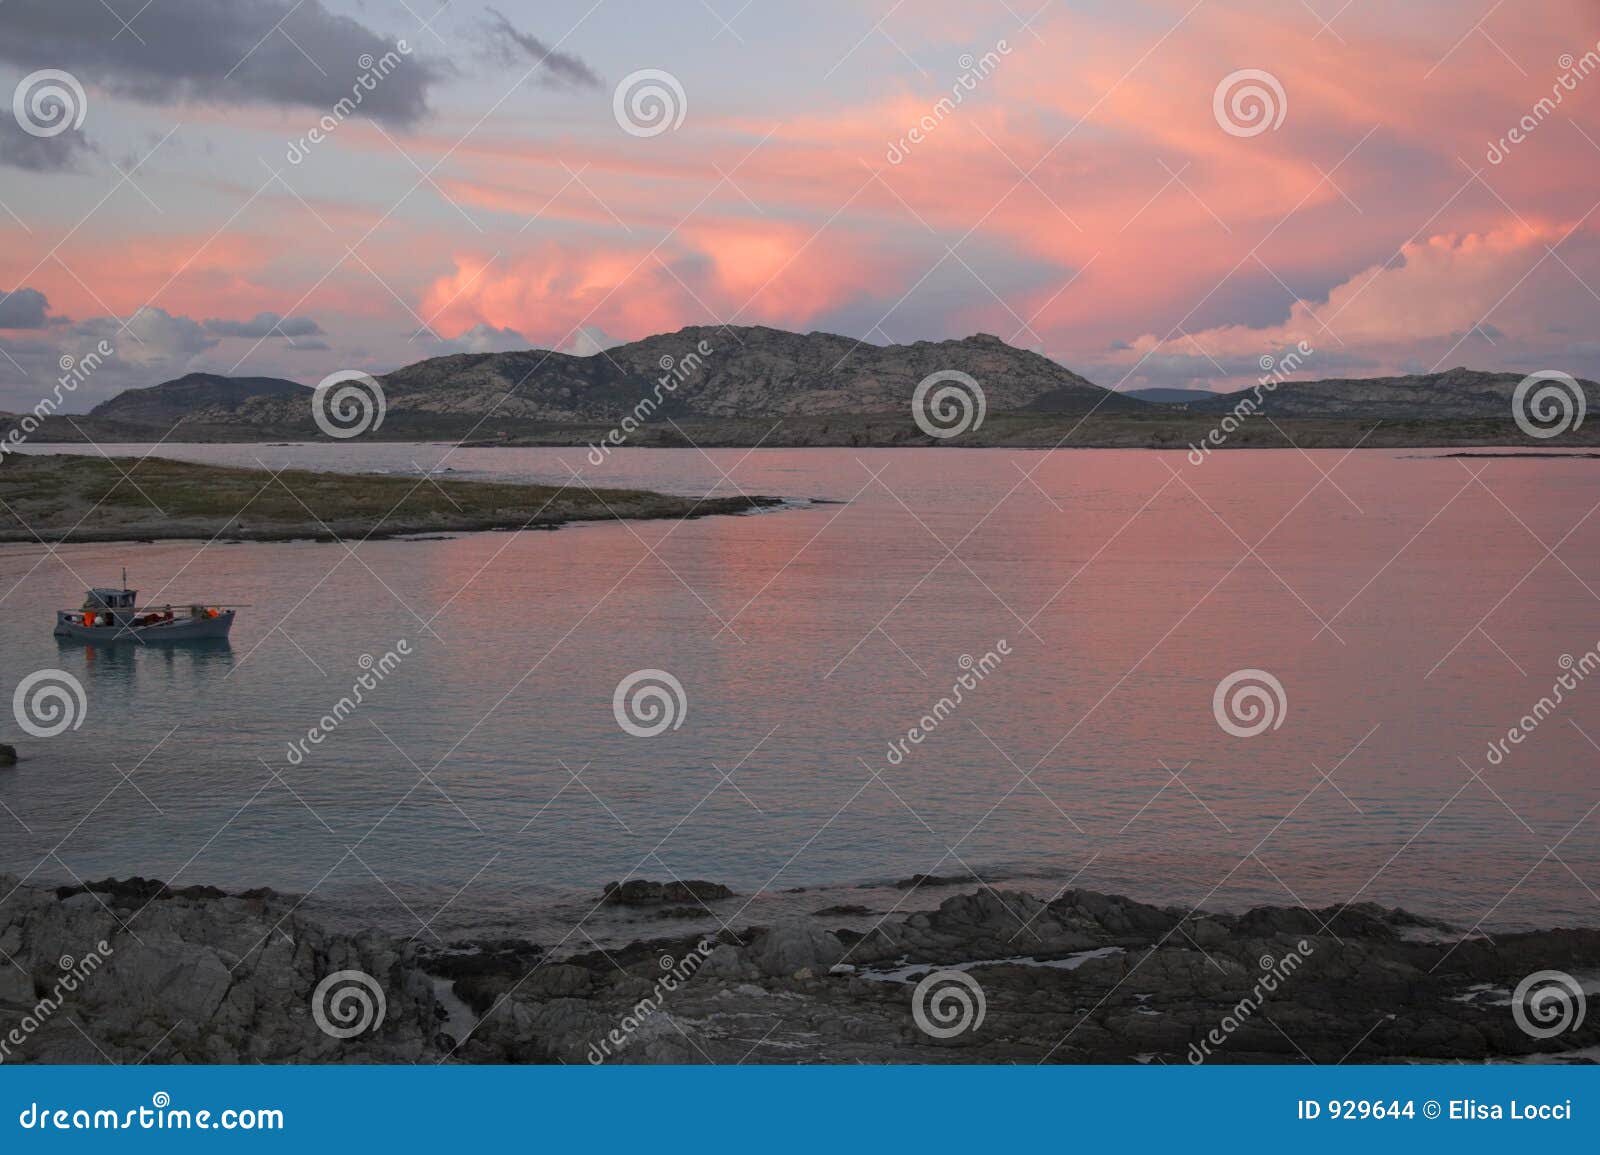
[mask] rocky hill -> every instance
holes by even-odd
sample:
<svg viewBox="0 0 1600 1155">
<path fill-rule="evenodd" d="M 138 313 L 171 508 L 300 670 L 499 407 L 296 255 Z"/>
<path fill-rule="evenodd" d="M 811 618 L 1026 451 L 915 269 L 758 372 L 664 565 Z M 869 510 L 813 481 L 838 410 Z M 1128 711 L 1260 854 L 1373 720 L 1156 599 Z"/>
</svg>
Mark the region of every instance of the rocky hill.
<svg viewBox="0 0 1600 1155">
<path fill-rule="evenodd" d="M 304 408 L 310 392 L 307 387 L 291 380 L 268 377 L 232 377 L 198 372 L 153 386 L 125 391 L 91 410 L 90 417 L 129 423 L 170 426 L 181 420 L 208 422 L 252 421 L 273 401 Z"/>
<path fill-rule="evenodd" d="M 493 412 L 506 418 L 557 423 L 614 422 L 669 379 L 660 413 L 672 417 L 731 418 L 884 413 L 905 414 L 918 382 L 941 369 L 967 372 L 981 384 L 989 411 L 1085 412 L 1097 406 L 1110 413 L 1143 410 L 1143 402 L 1113 394 L 1043 356 L 1012 347 L 995 337 L 981 334 L 961 340 L 878 346 L 827 333 L 797 334 L 765 327 L 689 327 L 582 357 L 536 350 L 486 354 L 459 354 L 429 359 L 381 376 L 389 413 L 476 415 Z M 242 417 L 270 424 L 292 424 L 303 398 L 279 397 Z"/>
<path fill-rule="evenodd" d="M 1332 379 L 1302 382 L 1289 380 L 1262 392 L 1259 411 L 1275 417 L 1302 418 L 1356 418 L 1366 420 L 1446 420 L 1479 418 L 1510 419 L 1513 393 L 1526 374 L 1482 372 L 1458 367 L 1441 373 L 1366 379 Z M 1192 413 L 1225 413 L 1256 392 L 1253 388 L 1190 402 L 1186 410 Z M 1582 382 L 1590 412 L 1600 407 L 1600 385 Z"/>
<path fill-rule="evenodd" d="M 1175 404 L 1186 404 L 1208 400 L 1217 395 L 1208 390 L 1168 387 L 1151 387 L 1127 390 L 1124 395 L 1160 405 Z"/>
</svg>

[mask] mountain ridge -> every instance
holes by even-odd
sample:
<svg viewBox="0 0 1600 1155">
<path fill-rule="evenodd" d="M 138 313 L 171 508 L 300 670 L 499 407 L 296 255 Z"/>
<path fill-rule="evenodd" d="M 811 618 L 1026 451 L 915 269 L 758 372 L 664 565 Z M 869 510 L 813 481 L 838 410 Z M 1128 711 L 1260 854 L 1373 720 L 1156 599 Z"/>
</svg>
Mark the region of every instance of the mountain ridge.
<svg viewBox="0 0 1600 1155">
<path fill-rule="evenodd" d="M 498 353 L 450 354 L 414 363 L 379 376 L 389 409 L 438 414 L 498 413 L 509 418 L 558 423 L 616 421 L 667 378 L 673 381 L 661 410 L 668 415 L 707 418 L 822 416 L 830 414 L 904 413 L 919 380 L 944 369 L 968 373 L 981 383 L 989 409 L 1016 412 L 1042 402 L 1053 411 L 1084 412 L 1097 407 L 1118 412 L 1142 411 L 1144 403 L 1109 391 L 1041 355 L 1016 348 L 991 335 L 979 334 L 958 340 L 879 346 L 821 331 L 799 334 L 762 326 L 734 327 L 690 326 L 582 356 L 538 349 Z"/>
<path fill-rule="evenodd" d="M 912 398 L 919 384 L 933 374 L 969 374 L 983 391 L 986 421 L 944 444 L 1038 446 L 1062 443 L 1175 448 L 1202 436 L 1226 415 L 1260 415 L 1296 423 L 1311 444 L 1354 445 L 1378 423 L 1388 422 L 1372 443 L 1460 445 L 1528 442 L 1513 420 L 1512 397 L 1523 374 L 1454 368 L 1441 373 L 1281 382 L 1222 394 L 1155 389 L 1113 393 L 1054 361 L 988 334 L 902 345 L 875 345 L 828 332 L 794 333 L 765 326 L 689 326 L 582 356 L 541 349 L 439 355 L 379 375 L 386 419 L 367 435 L 400 440 L 460 439 L 479 444 L 587 444 L 633 417 L 632 445 L 914 445 L 939 441 L 913 421 Z M 51 417 L 35 440 L 137 440 L 183 428 L 182 436 L 205 442 L 319 437 L 309 386 L 275 377 L 234 378 L 199 372 L 111 397 L 74 422 Z M 1283 444 L 1288 435 L 1266 423 L 1268 430 L 1240 429 L 1229 435 L 1233 446 Z M 1583 381 L 1585 403 L 1600 405 L 1600 386 Z M 1583 427 L 1570 440 L 1590 441 L 1596 434 Z M 1140 393 L 1175 398 L 1165 403 L 1142 399 Z"/>
<path fill-rule="evenodd" d="M 919 380 L 942 369 L 968 373 L 981 382 L 987 405 L 999 411 L 1087 412 L 1097 408 L 1113 412 L 1143 411 L 1144 402 L 1108 391 L 1042 355 L 1016 348 L 991 335 L 881 347 L 819 330 L 802 335 L 768 327 L 691 326 L 581 356 L 543 349 L 439 355 L 375 376 L 383 388 L 387 412 L 418 418 L 495 415 L 512 421 L 563 424 L 612 423 L 633 410 L 643 396 L 660 392 L 664 416 L 708 419 L 856 414 L 904 414 Z M 309 387 L 279 378 L 233 378 L 200 372 L 122 393 L 94 407 L 89 416 L 145 425 L 189 424 L 292 429 L 310 426 Z"/>
<path fill-rule="evenodd" d="M 1273 387 L 1251 387 L 1186 404 L 1187 413 L 1228 413 L 1248 398 L 1256 401 L 1256 412 L 1275 417 L 1318 418 L 1359 418 L 1376 420 L 1455 419 L 1503 415 L 1510 418 L 1515 390 L 1528 375 L 1523 373 L 1482 371 L 1456 367 L 1442 372 L 1371 378 L 1335 378 L 1310 381 L 1286 380 Z M 1600 384 L 1577 378 L 1590 408 L 1600 406 Z"/>
<path fill-rule="evenodd" d="M 201 372 L 193 372 L 155 385 L 126 390 L 92 408 L 89 417 L 140 424 L 175 424 L 203 411 L 218 410 L 237 415 L 249 414 L 251 403 L 264 399 L 295 397 L 302 405 L 312 392 L 308 387 L 288 379 L 272 377 L 237 377 Z"/>
</svg>

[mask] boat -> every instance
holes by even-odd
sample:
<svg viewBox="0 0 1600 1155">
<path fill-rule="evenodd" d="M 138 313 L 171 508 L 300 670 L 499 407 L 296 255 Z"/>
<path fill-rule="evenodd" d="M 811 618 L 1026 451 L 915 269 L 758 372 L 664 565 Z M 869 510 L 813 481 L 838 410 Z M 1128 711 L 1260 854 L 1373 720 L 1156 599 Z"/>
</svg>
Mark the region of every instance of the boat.
<svg viewBox="0 0 1600 1155">
<path fill-rule="evenodd" d="M 124 642 L 154 643 L 224 639 L 228 637 L 238 607 L 206 603 L 193 603 L 176 607 L 171 604 L 142 606 L 138 604 L 137 590 L 126 588 L 126 576 L 124 572 L 122 588 L 90 588 L 78 610 L 57 610 L 54 637 L 97 643 Z"/>
</svg>

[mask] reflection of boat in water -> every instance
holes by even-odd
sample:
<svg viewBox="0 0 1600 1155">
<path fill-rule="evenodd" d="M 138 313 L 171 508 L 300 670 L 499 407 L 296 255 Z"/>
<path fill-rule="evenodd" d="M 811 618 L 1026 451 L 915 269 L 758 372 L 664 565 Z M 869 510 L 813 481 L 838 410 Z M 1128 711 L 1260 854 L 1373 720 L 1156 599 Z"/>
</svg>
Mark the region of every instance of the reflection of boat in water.
<svg viewBox="0 0 1600 1155">
<path fill-rule="evenodd" d="M 85 671 L 96 676 L 121 676 L 130 678 L 142 670 L 145 675 L 153 675 L 158 671 L 192 671 L 231 666 L 234 654 L 230 639 L 226 637 L 194 640 L 185 643 L 147 647 L 123 644 L 100 646 L 95 643 L 62 636 L 56 638 L 57 645 L 64 648 L 69 647 L 82 653 Z"/>
<path fill-rule="evenodd" d="M 137 605 L 137 591 L 129 589 L 96 588 L 88 590 L 81 609 L 58 611 L 54 631 L 56 637 L 100 644 L 118 642 L 160 643 L 226 639 L 235 616 L 235 608 L 197 603 L 175 609 L 172 605 L 142 606 Z"/>
</svg>

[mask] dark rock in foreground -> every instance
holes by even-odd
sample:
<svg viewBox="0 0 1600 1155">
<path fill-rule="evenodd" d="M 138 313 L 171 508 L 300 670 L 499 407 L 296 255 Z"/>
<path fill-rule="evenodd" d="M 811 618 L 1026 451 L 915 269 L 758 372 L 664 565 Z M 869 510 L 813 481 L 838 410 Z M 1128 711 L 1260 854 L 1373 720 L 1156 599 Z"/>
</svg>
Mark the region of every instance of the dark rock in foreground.
<svg viewBox="0 0 1600 1155">
<path fill-rule="evenodd" d="M 231 896 L 139 879 L 48 890 L 0 877 L 0 948 L 16 965 L 0 967 L 0 1041 L 6 1062 L 829 1062 L 1288 1062 L 1479 1061 L 1540 1055 L 1573 1061 L 1600 1044 L 1600 1015 L 1575 1016 L 1547 1039 L 1524 1032 L 1510 1006 L 1511 990 L 1534 972 L 1559 970 L 1580 980 L 1600 969 L 1600 930 L 1558 930 L 1482 937 L 1372 904 L 1316 910 L 1268 907 L 1232 916 L 1151 906 L 1118 896 L 1070 889 L 1048 903 L 1025 893 L 984 891 L 951 896 L 936 910 L 887 917 L 867 932 L 825 929 L 814 917 L 563 956 L 520 938 L 425 948 L 385 935 L 332 933 L 300 914 L 296 900 L 267 892 Z M 727 896 L 715 883 L 615 884 L 616 902 L 664 903 L 675 886 L 697 901 Z M 918 1001 L 919 982 L 933 975 L 932 985 L 966 997 Z M 326 990 L 336 980 L 355 993 L 341 1002 Z"/>
<path fill-rule="evenodd" d="M 651 906 L 665 904 L 702 903 L 730 898 L 734 894 L 727 886 L 701 880 L 694 880 L 662 882 L 639 879 L 632 879 L 622 883 L 612 882 L 605 884 L 603 901 L 632 906 Z"/>
<path fill-rule="evenodd" d="M 962 876 L 942 876 L 919 873 L 895 882 L 895 887 L 908 890 L 924 887 L 939 887 L 959 885 L 970 882 L 970 877 Z"/>
<path fill-rule="evenodd" d="M 14 747 L 4 744 L 0 744 L 0 766 L 11 766 L 16 764 L 17 760 L 17 755 Z"/>
<path fill-rule="evenodd" d="M 225 891 L 209 886 L 191 886 L 174 890 L 162 881 L 135 876 L 126 880 L 108 879 L 84 883 L 80 885 L 57 887 L 54 892 L 58 899 L 63 900 L 82 894 L 108 895 L 110 900 L 118 900 L 140 904 L 173 898 L 208 899 L 225 897 Z M 240 897 L 259 897 L 272 891 L 248 891 Z"/>
</svg>

